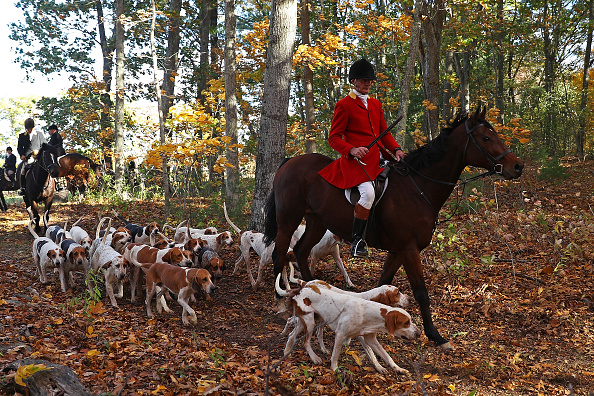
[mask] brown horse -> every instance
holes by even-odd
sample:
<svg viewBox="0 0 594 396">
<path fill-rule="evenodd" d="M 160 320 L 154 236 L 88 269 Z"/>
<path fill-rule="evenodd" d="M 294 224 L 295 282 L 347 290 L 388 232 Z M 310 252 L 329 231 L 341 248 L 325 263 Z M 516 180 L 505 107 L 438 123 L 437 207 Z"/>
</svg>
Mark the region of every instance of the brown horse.
<svg viewBox="0 0 594 396">
<path fill-rule="evenodd" d="M 96 176 L 100 177 L 100 167 L 89 158 L 78 153 L 70 153 L 60 157 L 58 161 L 59 167 L 59 177 L 66 177 L 68 181 L 68 188 L 72 194 L 73 193 L 78 190 L 80 194 L 84 194 L 89 185 L 90 179 L 89 169 L 93 170 Z"/>
<path fill-rule="evenodd" d="M 487 169 L 489 174 L 497 173 L 508 179 L 516 179 L 522 174 L 523 163 L 506 147 L 490 124 L 485 119 L 485 110 L 480 111 L 480 107 L 470 116 L 459 114 L 451 124 L 444 128 L 436 139 L 409 154 L 405 160 L 407 165 L 391 163 L 392 170 L 388 176 L 388 185 L 383 197 L 374 208 L 373 219 L 368 226 L 366 240 L 369 246 L 388 252 L 378 284 L 390 284 L 399 268 L 404 267 L 415 298 L 419 305 L 426 336 L 445 349 L 452 349 L 450 343 L 440 335 L 432 321 L 428 292 L 425 284 L 420 252 L 430 244 L 439 211 L 450 195 L 464 168 L 468 165 Z M 266 235 L 269 242 L 276 240 L 274 254 L 274 280 L 287 264 L 287 252 L 292 234 L 304 217 L 306 221 L 306 231 L 294 249 L 303 278 L 308 281 L 312 278 L 307 262 L 309 252 L 328 229 L 345 240 L 350 241 L 353 218 L 353 206 L 347 201 L 343 190 L 332 186 L 317 173 L 333 160 L 320 154 L 307 154 L 290 159 L 280 166 L 274 178 L 273 190 L 266 204 Z"/>
</svg>

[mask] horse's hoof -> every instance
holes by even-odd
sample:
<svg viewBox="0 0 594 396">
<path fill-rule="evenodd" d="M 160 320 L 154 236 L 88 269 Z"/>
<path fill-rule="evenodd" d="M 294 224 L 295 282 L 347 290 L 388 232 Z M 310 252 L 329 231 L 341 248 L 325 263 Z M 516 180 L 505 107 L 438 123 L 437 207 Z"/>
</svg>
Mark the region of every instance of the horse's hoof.
<svg viewBox="0 0 594 396">
<path fill-rule="evenodd" d="M 452 352 L 454 349 L 450 342 L 446 342 L 438 346 L 445 352 Z"/>
</svg>

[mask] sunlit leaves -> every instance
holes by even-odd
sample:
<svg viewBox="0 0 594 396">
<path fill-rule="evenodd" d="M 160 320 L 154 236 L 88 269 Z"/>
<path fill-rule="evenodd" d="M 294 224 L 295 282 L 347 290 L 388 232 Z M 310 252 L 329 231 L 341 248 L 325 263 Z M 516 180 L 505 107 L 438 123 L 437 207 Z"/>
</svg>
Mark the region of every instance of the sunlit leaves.
<svg viewBox="0 0 594 396">
<path fill-rule="evenodd" d="M 29 364 L 31 365 L 20 366 L 17 370 L 15 376 L 15 382 L 20 385 L 26 387 L 24 380 L 30 377 L 34 374 L 39 371 L 53 369 L 50 367 L 48 367 L 44 364 Z"/>
</svg>

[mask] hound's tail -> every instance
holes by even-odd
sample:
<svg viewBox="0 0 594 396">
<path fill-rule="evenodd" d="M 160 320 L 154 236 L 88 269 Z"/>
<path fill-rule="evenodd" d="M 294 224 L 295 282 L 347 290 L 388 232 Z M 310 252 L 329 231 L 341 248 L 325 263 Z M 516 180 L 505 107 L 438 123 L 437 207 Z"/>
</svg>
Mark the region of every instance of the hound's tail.
<svg viewBox="0 0 594 396">
<path fill-rule="evenodd" d="M 224 214 L 227 221 L 236 232 L 241 235 L 241 230 L 232 222 L 228 216 L 228 214 L 226 208 L 226 203 L 224 202 L 223 204 Z"/>
<path fill-rule="evenodd" d="M 131 223 L 124 218 L 118 213 L 113 209 L 112 212 L 116 217 L 127 225 L 128 224 L 130 224 Z"/>
<path fill-rule="evenodd" d="M 36 232 L 35 232 L 33 228 L 33 224 L 31 220 L 28 224 L 28 228 L 31 234 L 35 239 L 39 238 L 39 237 Z"/>
</svg>

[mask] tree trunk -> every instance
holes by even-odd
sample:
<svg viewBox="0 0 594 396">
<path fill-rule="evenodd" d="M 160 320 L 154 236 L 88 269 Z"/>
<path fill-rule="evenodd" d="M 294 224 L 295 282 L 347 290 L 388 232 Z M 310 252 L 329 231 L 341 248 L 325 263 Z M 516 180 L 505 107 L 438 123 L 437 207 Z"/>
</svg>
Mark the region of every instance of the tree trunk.
<svg viewBox="0 0 594 396">
<path fill-rule="evenodd" d="M 161 100 L 163 112 L 163 118 L 167 119 L 170 107 L 173 105 L 174 97 L 175 79 L 177 75 L 180 39 L 180 16 L 182 4 L 182 0 L 171 0 L 169 11 L 170 15 L 168 26 L 168 43 L 164 65 L 163 95 Z"/>
<path fill-rule="evenodd" d="M 439 124 L 440 87 L 439 72 L 441 41 L 444 21 L 446 14 L 446 7 L 443 0 L 436 0 L 432 9 L 425 4 L 424 10 L 425 18 L 422 19 L 423 32 L 426 44 L 426 59 L 422 64 L 424 68 L 423 73 L 426 94 L 426 98 L 436 108 L 426 108 L 425 112 L 427 116 L 427 136 L 430 140 L 437 135 L 439 128 Z"/>
<path fill-rule="evenodd" d="M 238 141 L 237 130 L 237 107 L 236 54 L 235 48 L 236 44 L 236 27 L 235 0 L 225 0 L 225 99 L 226 136 L 231 137 L 230 145 L 237 145 Z M 238 148 L 236 147 L 226 149 L 226 159 L 234 168 L 228 167 L 226 171 L 226 202 L 231 211 L 235 211 L 239 200 L 240 178 L 239 169 Z"/>
<path fill-rule="evenodd" d="M 273 177 L 277 168 L 285 156 L 286 144 L 286 135 L 291 77 L 293 48 L 297 24 L 297 0 L 272 0 L 272 5 L 270 21 L 270 32 L 264 77 L 262 109 L 260 127 L 253 202 L 250 229 L 263 231 L 264 219 L 263 208 L 267 197 L 271 190 Z"/>
<path fill-rule="evenodd" d="M 202 7 L 202 12 L 200 24 L 200 60 L 199 58 L 200 66 L 200 74 L 201 72 L 197 95 L 199 99 L 203 99 L 202 91 L 206 89 L 208 77 L 209 63 L 209 45 L 210 15 L 211 9 L 209 0 L 203 0 Z"/>
<path fill-rule="evenodd" d="M 166 136 L 161 88 L 157 74 L 159 69 L 156 48 L 155 39 L 156 9 L 155 0 L 151 0 L 152 12 L 150 39 L 151 54 L 153 65 L 153 83 L 156 97 L 159 121 L 160 141 L 161 145 L 165 144 Z M 170 202 L 169 179 L 167 161 L 167 157 L 165 154 L 162 159 L 162 186 L 164 194 L 165 208 L 165 222 L 170 215 Z"/>
<path fill-rule="evenodd" d="M 544 71 L 544 88 L 546 93 L 550 95 L 553 91 L 554 87 L 554 74 L 556 54 L 551 35 L 553 33 L 550 31 L 551 25 L 549 18 L 551 17 L 549 7 L 549 0 L 544 0 L 544 6 L 543 17 L 544 21 L 543 32 L 544 54 L 545 58 Z M 543 123 L 545 142 L 550 156 L 556 156 L 556 140 L 554 134 L 554 123 L 553 114 L 551 111 L 547 111 L 544 115 L 544 123 Z"/>
<path fill-rule="evenodd" d="M 460 82 L 459 89 L 460 107 L 461 111 L 468 113 L 470 112 L 470 66 L 470 52 L 466 50 L 454 53 L 454 58 L 456 70 L 457 75 Z"/>
<path fill-rule="evenodd" d="M 503 41 L 505 34 L 503 10 L 504 5 L 502 0 L 497 0 L 497 16 L 496 31 L 494 41 L 496 43 L 495 54 L 496 85 L 495 105 L 499 111 L 498 123 L 504 124 L 505 120 L 504 113 L 505 115 L 504 83 L 504 78 L 505 74 L 504 69 L 504 58 Z"/>
<path fill-rule="evenodd" d="M 413 13 L 413 21 L 408 52 L 408 56 L 401 87 L 400 110 L 400 114 L 403 118 L 399 123 L 397 128 L 398 132 L 403 132 L 406 137 L 407 116 L 410 99 L 410 89 L 415 67 L 417 54 L 419 50 L 419 46 L 421 22 L 421 12 L 423 0 L 416 0 Z M 405 149 L 414 149 L 414 142 L 411 137 L 405 143 Z"/>
<path fill-rule="evenodd" d="M 313 131 L 313 125 L 315 121 L 315 110 L 313 88 L 313 72 L 309 66 L 305 64 L 303 72 L 303 82 L 305 109 L 305 143 L 306 153 L 312 153 L 316 152 L 316 138 Z M 302 0 L 301 5 L 301 23 L 302 41 L 303 45 L 310 46 L 311 44 L 310 23 L 309 0 Z"/>
<path fill-rule="evenodd" d="M 59 395 L 70 396 L 90 396 L 93 394 L 81 384 L 77 376 L 69 367 L 44 360 L 34 359 L 20 359 L 12 362 L 3 367 L 2 372 L 5 373 L 12 371 L 16 372 L 20 366 L 25 366 L 34 365 L 38 366 L 44 364 L 48 369 L 38 371 L 23 381 L 26 387 L 17 384 L 14 380 L 2 388 L 11 392 L 33 396 Z"/>
<path fill-rule="evenodd" d="M 586 129 L 587 100 L 588 96 L 589 78 L 590 61 L 592 45 L 594 22 L 593 0 L 588 0 L 588 25 L 586 46 L 586 50 L 584 56 L 584 60 L 583 75 L 580 108 L 580 121 L 579 128 L 576 139 L 576 153 L 578 157 L 583 160 Z"/>
<path fill-rule="evenodd" d="M 116 52 L 116 92 L 115 115 L 115 129 L 114 160 L 115 180 L 120 190 L 123 177 L 123 161 L 124 129 L 123 131 L 124 121 L 124 100 L 125 96 L 124 75 L 124 62 L 125 58 L 124 51 L 124 28 L 123 24 L 124 12 L 124 0 L 116 0 L 115 6 L 116 16 L 116 42 L 115 46 Z"/>
<path fill-rule="evenodd" d="M 449 100 L 452 98 L 452 93 L 453 87 L 450 81 L 450 76 L 454 73 L 453 62 L 453 51 L 448 50 L 445 55 L 444 64 L 444 71 L 445 73 L 443 85 L 443 100 L 442 98 L 443 105 L 442 114 L 443 120 L 447 121 L 453 117 L 453 107 Z"/>
<path fill-rule="evenodd" d="M 105 23 L 102 4 L 102 0 L 96 0 L 96 7 L 98 24 L 99 40 L 102 53 L 103 90 L 100 95 L 101 112 L 100 113 L 100 127 L 101 131 L 106 131 L 112 129 L 111 110 L 113 104 L 110 96 L 112 76 L 113 62 L 112 54 L 113 50 L 113 45 L 108 42 L 105 31 Z M 110 153 L 110 139 L 102 139 L 102 145 L 103 153 Z M 109 169 L 113 169 L 113 165 L 109 155 L 104 154 L 103 160 L 107 165 Z"/>
</svg>

